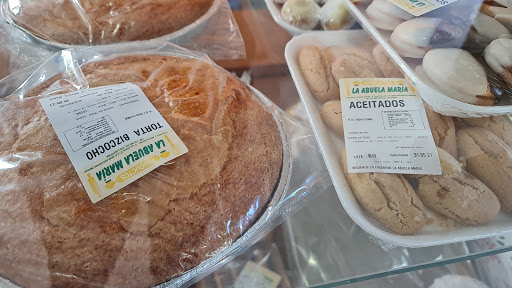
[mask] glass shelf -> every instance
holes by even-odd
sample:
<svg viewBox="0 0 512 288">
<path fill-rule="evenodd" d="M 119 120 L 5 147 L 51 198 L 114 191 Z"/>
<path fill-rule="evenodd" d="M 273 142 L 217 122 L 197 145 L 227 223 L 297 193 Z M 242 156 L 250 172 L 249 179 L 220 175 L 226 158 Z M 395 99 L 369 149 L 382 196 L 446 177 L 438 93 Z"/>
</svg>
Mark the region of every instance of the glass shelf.
<svg viewBox="0 0 512 288">
<path fill-rule="evenodd" d="M 369 287 L 369 283 L 376 285 L 370 287 L 382 287 L 382 282 L 389 284 L 390 280 L 380 278 L 387 277 L 402 284 L 404 280 L 415 282 L 418 277 L 427 278 L 426 282 L 431 283 L 434 278 L 453 273 L 477 277 L 472 260 L 501 253 L 512 251 L 512 234 L 492 238 L 424 248 L 406 248 L 387 245 L 367 234 L 350 219 L 340 204 L 335 191 L 332 186 L 311 200 L 306 207 L 287 219 L 271 233 L 240 255 L 215 272 L 194 285 L 193 288 L 206 287 L 238 287 L 236 280 L 249 261 L 254 262 L 281 276 L 280 288 L 301 287 L 318 287 L 323 288 L 345 286 L 349 288 Z M 414 287 L 412 286 L 389 286 L 393 287 Z"/>
<path fill-rule="evenodd" d="M 290 251 L 296 260 L 299 271 L 303 276 L 305 286 L 314 287 L 333 287 L 376 278 L 470 260 L 481 257 L 512 251 L 512 245 L 505 243 L 506 239 L 512 239 L 512 234 L 500 237 L 494 241 L 495 245 L 489 245 L 489 240 L 478 240 L 424 248 L 412 248 L 394 247 L 381 243 L 360 229 L 349 217 L 339 203 L 335 190 L 332 186 L 283 224 L 286 228 L 290 236 Z"/>
</svg>

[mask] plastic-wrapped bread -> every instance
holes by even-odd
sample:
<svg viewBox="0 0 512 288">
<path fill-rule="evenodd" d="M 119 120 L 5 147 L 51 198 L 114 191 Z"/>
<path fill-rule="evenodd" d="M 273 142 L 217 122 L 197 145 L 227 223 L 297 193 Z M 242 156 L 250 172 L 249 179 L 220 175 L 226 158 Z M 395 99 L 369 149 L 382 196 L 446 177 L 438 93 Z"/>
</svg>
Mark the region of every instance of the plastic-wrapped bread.
<svg viewBox="0 0 512 288">
<path fill-rule="evenodd" d="M 140 40 L 152 39 L 172 33 L 194 22 L 208 11 L 213 4 L 213 0 L 176 0 L 172 1 L 164 0 L 117 1 L 109 0 L 67 1 L 53 0 L 40 0 L 36 1 L 6 1 L 2 3 L 3 13 L 7 15 L 17 24 L 38 37 L 57 43 L 76 45 L 95 45 Z"/>
<path fill-rule="evenodd" d="M 146 51 L 107 57 L 86 63 L 74 74 L 91 88 L 129 82 L 139 87 L 188 148 L 188 153 L 165 164 L 106 198 L 94 204 L 90 200 L 67 155 L 39 102 L 40 97 L 77 90 L 65 79 L 67 71 L 56 75 L 28 92 L 23 99 L 7 101 L 0 108 L 0 219 L 7 219 L 0 226 L 0 275 L 24 287 L 152 287 L 188 271 L 230 245 L 251 227 L 266 208 L 274 192 L 283 164 L 283 144 L 278 124 L 271 113 L 250 88 L 229 73 L 200 58 L 153 55 Z"/>
</svg>

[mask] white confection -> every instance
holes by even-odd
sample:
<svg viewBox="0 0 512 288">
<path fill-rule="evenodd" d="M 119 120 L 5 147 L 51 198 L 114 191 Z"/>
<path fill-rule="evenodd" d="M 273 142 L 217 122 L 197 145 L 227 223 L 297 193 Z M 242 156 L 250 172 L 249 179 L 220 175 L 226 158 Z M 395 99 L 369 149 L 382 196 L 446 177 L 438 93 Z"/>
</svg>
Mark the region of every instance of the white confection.
<svg viewBox="0 0 512 288">
<path fill-rule="evenodd" d="M 314 28 L 318 24 L 319 20 L 318 16 L 319 8 L 317 4 L 312 0 L 287 0 L 283 6 L 281 11 L 281 15 L 284 20 L 293 25 L 305 30 L 309 30 Z"/>
<path fill-rule="evenodd" d="M 320 19 L 323 27 L 327 30 L 331 30 L 342 29 L 344 25 L 349 22 L 350 14 L 343 0 L 329 0 L 320 10 Z M 332 28 L 334 25 L 334 29 Z"/>
<path fill-rule="evenodd" d="M 418 76 L 421 79 L 429 86 L 433 88 L 436 88 L 445 95 L 453 99 L 463 102 L 471 104 L 475 104 L 476 103 L 478 99 L 474 95 L 470 95 L 464 94 L 459 91 L 458 91 L 452 87 L 445 87 L 441 88 L 440 86 L 435 84 L 426 74 L 423 69 L 424 68 L 420 65 L 415 68 L 415 72 Z"/>
<path fill-rule="evenodd" d="M 420 58 L 423 57 L 430 47 L 431 39 L 442 20 L 438 18 L 419 17 L 402 23 L 395 28 L 390 38 L 392 46 L 396 49 L 398 53 L 406 57 Z"/>
<path fill-rule="evenodd" d="M 503 38 L 501 39 L 497 39 L 493 41 L 488 45 L 484 51 L 484 57 L 487 63 L 491 69 L 500 74 L 504 68 L 504 67 L 508 68 L 512 66 L 512 39 L 507 39 Z"/>
<path fill-rule="evenodd" d="M 366 8 L 366 13 L 369 19 L 376 28 L 387 30 L 392 30 L 405 20 L 409 20 L 415 17 L 413 15 L 399 8 L 393 4 L 385 0 L 375 0 Z"/>
<path fill-rule="evenodd" d="M 488 88 L 488 84 L 485 71 L 481 64 L 468 52 L 457 48 L 448 48 L 446 49 L 436 49 L 428 51 L 423 59 L 423 70 L 427 77 L 446 95 L 453 98 L 459 98 L 458 95 L 462 95 L 468 98 L 462 101 L 470 103 L 475 101 L 475 95 L 483 95 L 487 94 Z"/>
<path fill-rule="evenodd" d="M 505 37 L 510 37 L 511 35 L 505 26 L 493 18 L 484 14 L 479 12 L 473 23 L 473 26 L 478 33 L 478 34 L 482 36 L 490 41 L 500 38 Z"/>
<path fill-rule="evenodd" d="M 446 275 L 439 278 L 437 278 L 429 288 L 489 288 L 488 286 L 481 282 L 475 279 L 466 276 L 456 275 Z"/>
<path fill-rule="evenodd" d="M 412 44 L 408 43 L 407 40 L 405 41 L 398 37 L 394 34 L 392 34 L 390 38 L 390 42 L 393 47 L 398 53 L 400 55 L 403 57 L 418 58 L 422 58 L 431 47 L 422 47 Z"/>
<path fill-rule="evenodd" d="M 407 21 L 401 24 L 397 27 L 393 33 L 397 39 L 422 47 L 426 47 L 430 46 L 431 39 L 442 20 L 438 18 L 419 17 L 415 19 Z"/>
<path fill-rule="evenodd" d="M 510 9 L 502 7 L 493 6 L 489 6 L 487 9 L 491 12 L 494 19 L 501 23 L 501 24 L 505 26 L 509 32 L 512 31 L 512 9 Z"/>
</svg>

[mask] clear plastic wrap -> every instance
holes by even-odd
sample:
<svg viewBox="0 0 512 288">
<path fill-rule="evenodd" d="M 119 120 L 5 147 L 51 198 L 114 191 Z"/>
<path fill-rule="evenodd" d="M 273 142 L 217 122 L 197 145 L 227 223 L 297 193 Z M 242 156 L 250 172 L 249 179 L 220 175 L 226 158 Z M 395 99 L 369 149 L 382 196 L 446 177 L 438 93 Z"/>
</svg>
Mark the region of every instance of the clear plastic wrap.
<svg viewBox="0 0 512 288">
<path fill-rule="evenodd" d="M 12 73 L 27 67 L 50 57 L 54 53 L 30 44 L 27 42 L 22 32 L 9 25 L 2 19 L 0 19 L 0 80 L 11 73 Z"/>
<path fill-rule="evenodd" d="M 426 115 L 434 141 L 437 145 L 442 172 L 440 176 L 391 174 L 381 173 L 347 173 L 340 158 L 344 157 L 345 138 L 340 100 L 340 90 L 337 85 L 329 86 L 329 79 L 336 83 L 336 79 L 351 78 L 362 74 L 381 73 L 385 76 L 402 73 L 388 57 L 385 50 L 375 44 L 363 30 L 338 32 L 318 32 L 297 36 L 288 43 L 285 52 L 286 59 L 317 138 L 340 200 L 348 214 L 362 229 L 382 241 L 376 241 L 383 247 L 403 246 L 408 247 L 426 247 L 494 236 L 512 231 L 511 219 L 512 203 L 510 195 L 512 152 L 512 123 L 507 115 L 478 118 L 463 118 L 447 117 L 436 113 L 426 106 Z M 394 210 L 389 217 L 378 215 L 390 207 L 384 203 L 390 203 Z M 316 51 L 324 53 L 326 59 L 332 57 L 330 61 L 320 62 L 321 57 L 316 57 Z M 419 208 L 425 212 L 406 211 L 411 207 Z M 420 229 L 415 231 L 403 231 L 403 227 Z M 402 187 L 409 191 L 400 195 Z M 404 219 L 420 219 L 406 223 Z M 396 204 L 408 198 L 404 205 Z M 385 125 L 383 121 L 375 125 Z M 412 156 L 414 152 L 405 152 Z M 403 140 L 397 140 L 403 145 Z"/>
<path fill-rule="evenodd" d="M 169 287 L 187 286 L 212 272 L 261 238 L 307 201 L 316 190 L 324 189 L 330 181 L 311 130 L 293 120 L 260 93 L 218 67 L 203 54 L 165 43 L 153 41 L 127 44 L 114 49 L 104 46 L 75 50 L 63 50 L 42 64 L 29 67 L 1 80 L 0 123 L 0 209 L 0 269 L 0 275 L 23 287 L 73 286 L 144 287 L 158 285 Z M 186 145 L 189 153 L 162 166 L 98 203 L 92 204 L 38 101 L 41 97 L 129 81 L 138 85 Z"/>
<path fill-rule="evenodd" d="M 345 0 L 351 12 L 359 21 L 361 25 L 387 52 L 413 82 L 422 98 L 437 112 L 447 116 L 464 117 L 482 117 L 512 114 L 511 95 L 511 77 L 512 49 L 506 47 L 512 46 L 512 7 L 505 1 L 477 1 L 469 0 L 447 1 L 398 1 L 374 0 L 355 3 Z M 411 11 L 421 12 L 419 7 L 424 7 L 426 13 L 416 18 Z M 408 5 L 409 10 L 400 8 L 393 3 Z M 441 6 L 433 11 L 428 9 Z"/>
<path fill-rule="evenodd" d="M 2 1 L 1 6 L 1 12 L 6 22 L 26 33 L 27 43 L 51 50 L 85 46 L 105 45 L 122 42 L 152 40 L 168 41 L 186 48 L 203 52 L 207 54 L 213 59 L 233 59 L 245 57 L 245 49 L 242 37 L 226 0 L 194 0 L 168 1 L 154 0 L 132 1 L 90 0 L 75 1 L 67 0 L 53 0 L 35 1 L 18 0 L 14 1 Z"/>
</svg>

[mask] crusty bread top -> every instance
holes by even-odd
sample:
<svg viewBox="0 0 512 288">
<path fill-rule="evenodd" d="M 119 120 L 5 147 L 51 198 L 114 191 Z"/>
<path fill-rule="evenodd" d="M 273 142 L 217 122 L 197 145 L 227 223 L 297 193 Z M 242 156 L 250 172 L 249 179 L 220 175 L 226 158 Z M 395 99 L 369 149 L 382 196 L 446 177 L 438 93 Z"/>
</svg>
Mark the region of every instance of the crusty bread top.
<svg viewBox="0 0 512 288">
<path fill-rule="evenodd" d="M 194 267 L 231 243 L 252 225 L 271 197 L 279 176 L 282 163 L 282 141 L 274 118 L 247 87 L 227 72 L 216 68 L 206 61 L 162 56 L 125 56 L 83 65 L 82 70 L 91 87 L 130 82 L 139 86 L 189 149 L 188 153 L 157 169 L 98 203 L 92 204 L 36 97 L 8 102 L 0 107 L 0 158 L 15 167 L 0 170 L 0 244 L 0 274 L 24 286 L 33 287 L 91 287 L 95 285 L 111 285 L 115 287 L 144 287 L 161 283 Z M 45 95 L 52 91 L 69 92 L 70 84 L 54 77 L 32 92 L 32 96 Z"/>
<path fill-rule="evenodd" d="M 15 14 L 11 12 L 11 16 L 15 22 L 37 36 L 54 42 L 73 45 L 96 45 L 138 40 L 144 40 L 156 38 L 176 31 L 192 23 L 208 11 L 214 0 L 80 0 L 76 1 L 68 0 L 38 0 L 36 1 L 21 1 L 20 8 L 9 7 L 17 12 Z"/>
</svg>

